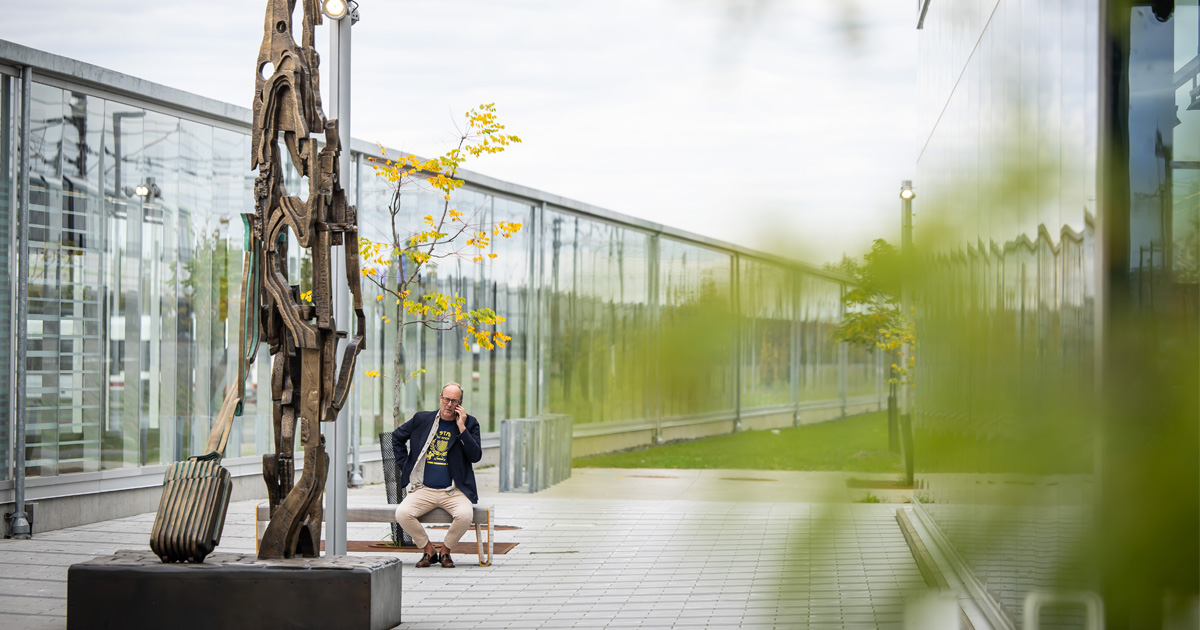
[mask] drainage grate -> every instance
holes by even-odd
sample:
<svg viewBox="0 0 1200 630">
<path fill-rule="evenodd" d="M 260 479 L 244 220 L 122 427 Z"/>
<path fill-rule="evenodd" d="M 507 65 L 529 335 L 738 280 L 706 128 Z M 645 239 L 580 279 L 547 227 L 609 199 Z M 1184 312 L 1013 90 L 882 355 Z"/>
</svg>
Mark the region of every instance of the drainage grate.
<svg viewBox="0 0 1200 630">
<path fill-rule="evenodd" d="M 777 481 L 776 479 L 764 478 L 740 477 L 722 477 L 721 480 L 738 481 L 752 481 L 769 482 L 773 482 Z"/>
</svg>

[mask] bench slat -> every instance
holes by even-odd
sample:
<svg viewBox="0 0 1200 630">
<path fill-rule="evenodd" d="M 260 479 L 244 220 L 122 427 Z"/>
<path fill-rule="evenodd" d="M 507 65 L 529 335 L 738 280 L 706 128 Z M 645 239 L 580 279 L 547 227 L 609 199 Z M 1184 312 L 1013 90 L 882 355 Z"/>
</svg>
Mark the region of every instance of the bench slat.
<svg viewBox="0 0 1200 630">
<path fill-rule="evenodd" d="M 352 505 L 347 507 L 347 522 L 395 523 L 395 511 L 398 505 L 392 504 L 383 505 Z M 430 512 L 417 520 L 423 523 L 451 523 L 452 519 L 449 513 L 441 508 L 435 508 Z M 472 524 L 487 525 L 489 505 L 474 505 Z M 257 506 L 258 520 L 263 521 L 269 521 L 269 506 L 264 503 Z"/>
</svg>

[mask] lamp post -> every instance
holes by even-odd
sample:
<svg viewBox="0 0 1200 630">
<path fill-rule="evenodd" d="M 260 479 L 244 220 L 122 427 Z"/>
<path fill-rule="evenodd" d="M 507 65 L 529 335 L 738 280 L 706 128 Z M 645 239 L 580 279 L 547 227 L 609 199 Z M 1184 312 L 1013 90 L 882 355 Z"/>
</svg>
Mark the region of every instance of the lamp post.
<svg viewBox="0 0 1200 630">
<path fill-rule="evenodd" d="M 902 216 L 900 256 L 902 268 L 901 306 L 903 317 L 911 317 L 911 294 L 910 290 L 912 265 L 912 202 L 916 195 L 911 180 L 903 180 L 900 191 Z M 907 388 L 902 388 L 903 402 L 900 412 L 899 424 L 902 446 L 902 454 L 905 467 L 905 481 L 912 485 L 914 470 L 914 453 L 911 414 L 911 404 L 910 393 Z M 909 350 L 906 346 L 902 351 L 901 361 L 906 365 Z"/>
<path fill-rule="evenodd" d="M 338 121 L 338 132 L 341 143 L 338 170 L 344 188 L 350 172 L 350 142 L 351 138 L 350 95 L 351 26 L 358 21 L 357 3 L 352 0 L 321 0 L 321 12 L 331 20 L 330 30 L 329 81 L 330 118 Z M 326 555 L 345 555 L 347 551 L 347 532 L 348 448 L 352 442 L 348 423 L 351 416 L 344 407 L 337 421 L 323 431 L 327 437 L 330 462 L 325 489 L 325 522 Z M 350 322 L 350 309 L 344 257 L 335 256 L 332 261 L 333 295 L 333 311 L 337 321 Z M 343 338 L 339 343 L 337 355 L 342 357 L 346 342 Z M 342 247 L 356 247 L 354 243 L 344 243 Z"/>
<path fill-rule="evenodd" d="M 902 215 L 900 253 L 900 257 L 903 268 L 902 278 L 901 301 L 902 312 L 905 317 L 909 317 L 911 310 L 911 302 L 909 274 L 911 267 L 909 260 L 912 254 L 912 203 L 916 196 L 911 180 L 903 180 L 901 185 L 900 194 Z M 906 390 L 902 397 L 903 401 L 902 413 L 909 413 L 909 397 Z M 904 349 L 905 355 L 908 349 Z"/>
</svg>

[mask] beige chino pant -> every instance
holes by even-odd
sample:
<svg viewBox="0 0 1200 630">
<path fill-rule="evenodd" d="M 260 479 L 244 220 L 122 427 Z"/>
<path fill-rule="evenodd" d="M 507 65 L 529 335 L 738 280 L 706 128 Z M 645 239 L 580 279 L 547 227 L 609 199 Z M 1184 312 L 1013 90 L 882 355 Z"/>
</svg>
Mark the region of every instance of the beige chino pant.
<svg viewBox="0 0 1200 630">
<path fill-rule="evenodd" d="M 429 541 L 425 528 L 417 519 L 438 507 L 445 509 L 452 516 L 452 522 L 444 539 L 444 544 L 447 551 L 451 551 L 471 525 L 473 514 L 473 508 L 470 500 L 460 491 L 456 489 L 448 493 L 443 489 L 439 490 L 423 487 L 408 494 L 396 510 L 396 520 L 403 530 L 409 534 L 417 547 L 424 548 Z"/>
</svg>

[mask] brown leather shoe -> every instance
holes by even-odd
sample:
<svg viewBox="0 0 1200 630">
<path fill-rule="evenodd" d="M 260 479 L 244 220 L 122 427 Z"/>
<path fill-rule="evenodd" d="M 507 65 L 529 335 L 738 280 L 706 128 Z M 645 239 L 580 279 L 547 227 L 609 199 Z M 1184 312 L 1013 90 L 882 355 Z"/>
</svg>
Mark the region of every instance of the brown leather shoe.
<svg viewBox="0 0 1200 630">
<path fill-rule="evenodd" d="M 421 558 L 414 566 L 418 568 L 423 568 L 430 567 L 433 559 L 430 554 L 424 552 Z"/>
<path fill-rule="evenodd" d="M 455 565 L 448 552 L 442 552 L 440 560 L 440 565 L 445 568 L 454 568 Z"/>
</svg>

